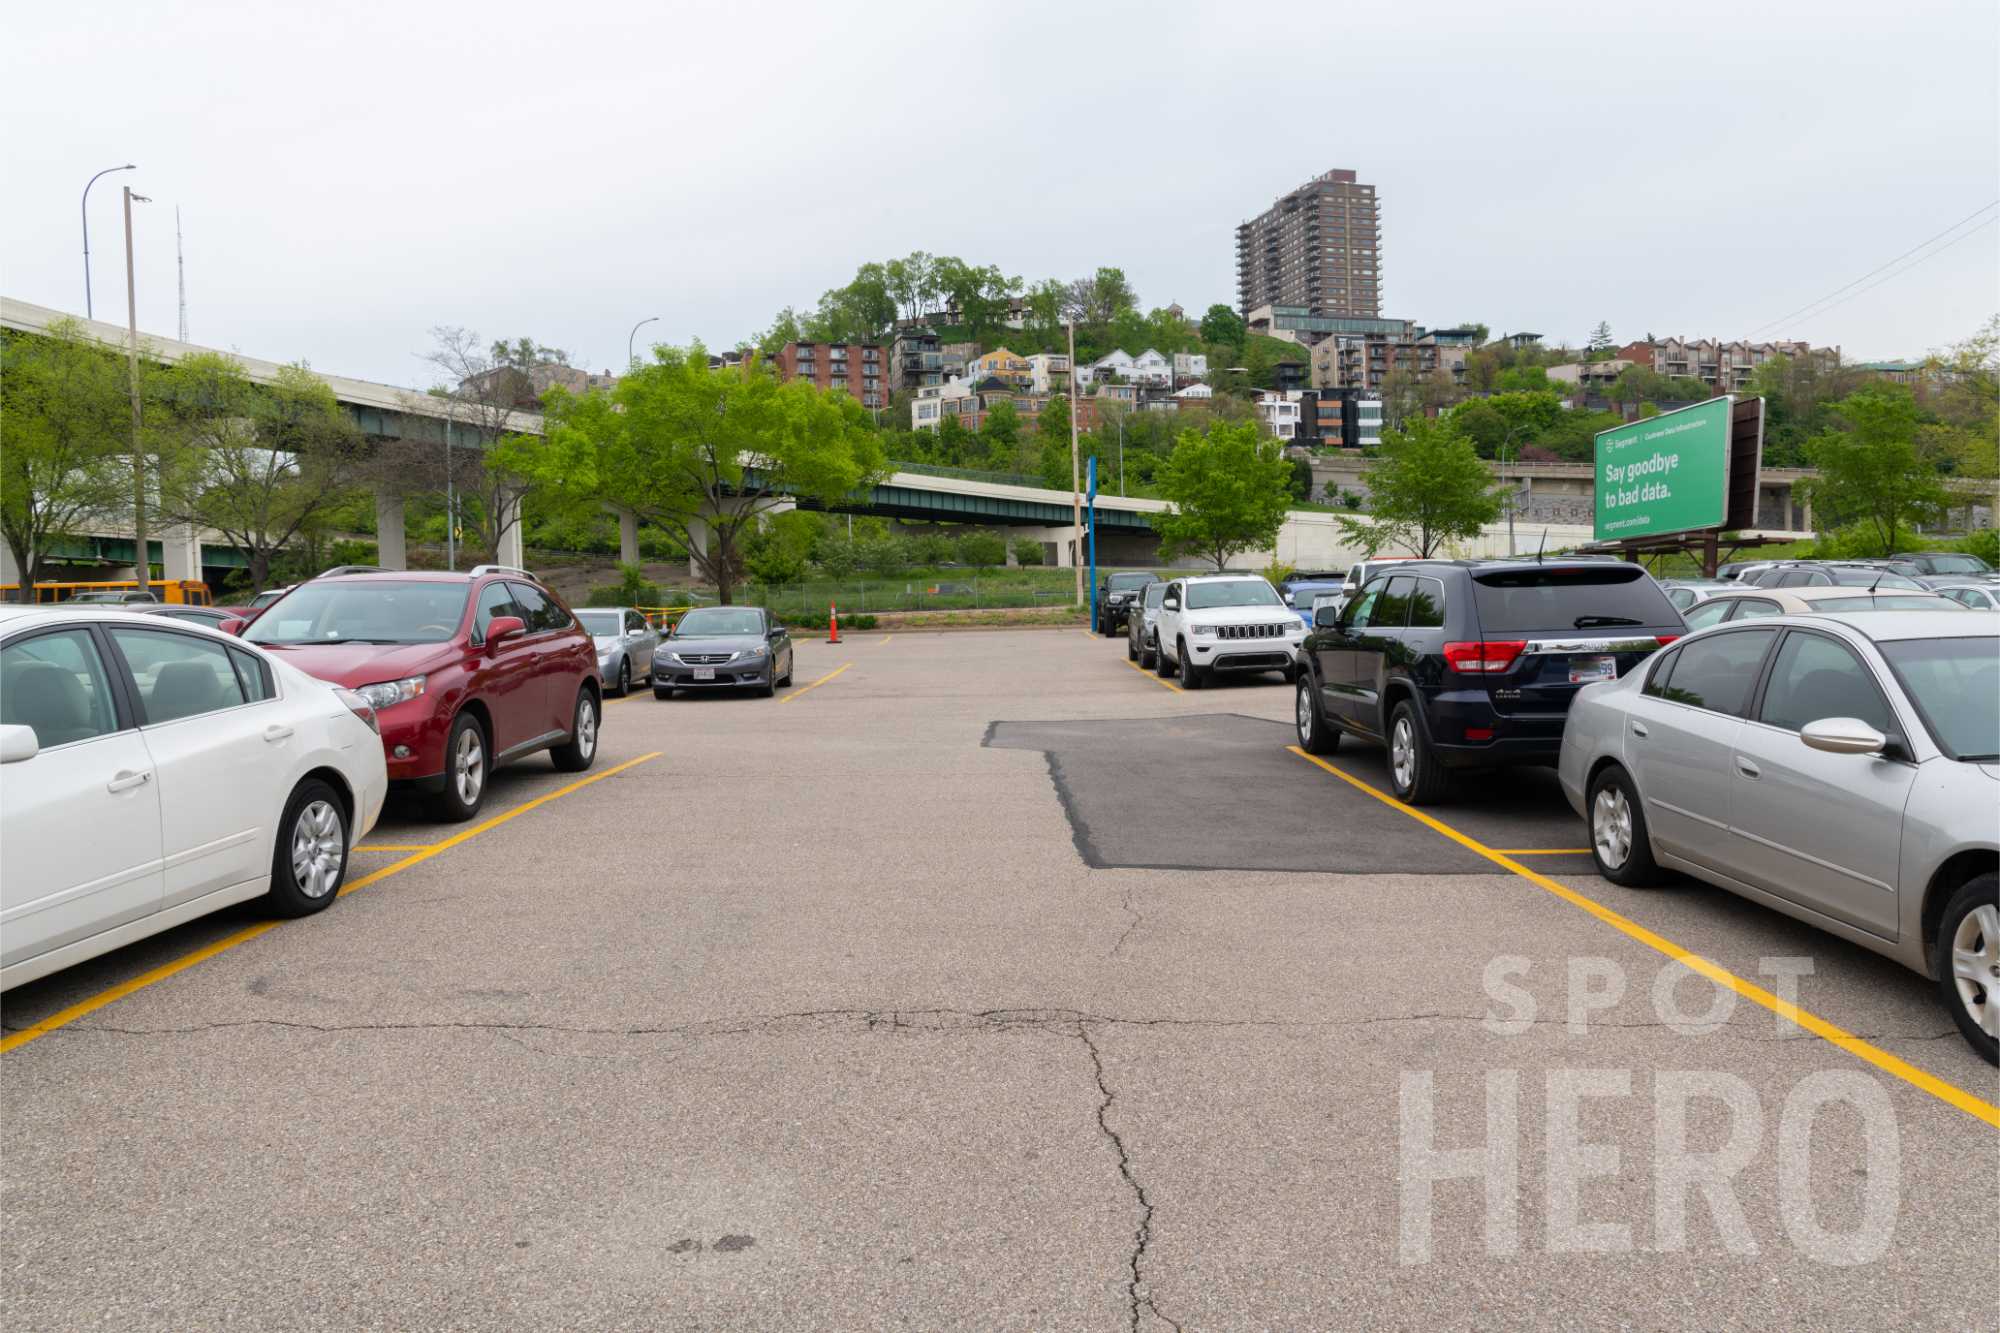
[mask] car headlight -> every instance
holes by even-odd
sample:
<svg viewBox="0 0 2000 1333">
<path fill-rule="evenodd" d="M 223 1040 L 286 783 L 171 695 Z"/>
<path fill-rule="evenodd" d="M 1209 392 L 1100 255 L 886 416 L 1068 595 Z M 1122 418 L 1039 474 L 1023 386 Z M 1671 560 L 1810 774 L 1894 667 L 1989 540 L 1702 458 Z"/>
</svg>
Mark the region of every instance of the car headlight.
<svg viewBox="0 0 2000 1333">
<path fill-rule="evenodd" d="M 397 704 L 416 698 L 425 692 L 426 676 L 418 675 L 398 680 L 370 684 L 359 687 L 355 692 L 368 702 L 378 713 Z"/>
<path fill-rule="evenodd" d="M 1196 625 L 1191 627 L 1192 634 L 1197 637 L 1213 637 L 1216 632 L 1216 627 L 1212 625 Z"/>
<path fill-rule="evenodd" d="M 762 646 L 758 646 L 743 651 L 737 654 L 737 660 L 746 661 L 755 661 L 763 659 L 768 654 L 768 649 Z"/>
</svg>

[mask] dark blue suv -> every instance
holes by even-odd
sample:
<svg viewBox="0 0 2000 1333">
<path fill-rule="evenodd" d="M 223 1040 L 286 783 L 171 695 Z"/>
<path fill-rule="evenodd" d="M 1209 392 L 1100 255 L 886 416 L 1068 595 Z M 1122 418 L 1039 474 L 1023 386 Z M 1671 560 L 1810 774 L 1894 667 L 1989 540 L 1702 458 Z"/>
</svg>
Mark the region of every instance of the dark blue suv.
<svg viewBox="0 0 2000 1333">
<path fill-rule="evenodd" d="M 1639 565 L 1592 560 L 1402 561 L 1373 577 L 1344 609 L 1322 606 L 1301 649 L 1296 718 L 1300 747 L 1313 754 L 1331 753 L 1344 732 L 1387 745 L 1393 794 L 1412 805 L 1438 801 L 1448 795 L 1453 771 L 1556 764 L 1569 704 L 1582 685 L 1616 678 L 1687 631 L 1683 620 L 1654 579 Z"/>
</svg>

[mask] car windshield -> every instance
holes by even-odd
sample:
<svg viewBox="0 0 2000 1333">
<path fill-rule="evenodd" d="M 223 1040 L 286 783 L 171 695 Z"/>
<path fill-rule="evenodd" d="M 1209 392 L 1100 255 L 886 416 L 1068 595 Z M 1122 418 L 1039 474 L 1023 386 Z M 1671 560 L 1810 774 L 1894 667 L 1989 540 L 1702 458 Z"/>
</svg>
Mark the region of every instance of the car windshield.
<svg viewBox="0 0 2000 1333">
<path fill-rule="evenodd" d="M 1270 584 L 1262 579 L 1241 579 L 1209 582 L 1192 582 L 1188 584 L 1187 608 L 1191 610 L 1246 606 L 1271 606 L 1284 605 Z"/>
<path fill-rule="evenodd" d="M 1640 566 L 1608 563 L 1587 565 L 1511 568 L 1473 575 L 1474 601 L 1481 630 L 1487 636 L 1587 629 L 1679 625 L 1681 617 L 1659 586 Z"/>
<path fill-rule="evenodd" d="M 399 643 L 443 642 L 457 631 L 468 600 L 470 583 L 372 581 L 363 583 L 317 582 L 300 586 L 250 625 L 243 637 L 250 642 L 279 645 L 346 642 Z"/>
<path fill-rule="evenodd" d="M 758 635 L 763 633 L 762 617 L 760 611 L 732 608 L 701 608 L 685 613 L 674 632 L 674 637 L 686 638 Z"/>
<path fill-rule="evenodd" d="M 1891 588 L 1921 590 L 1922 585 L 1907 577 L 1885 569 L 1855 568 L 1837 568 L 1828 571 L 1834 584 L 1841 586 Z"/>
<path fill-rule="evenodd" d="M 577 615 L 586 632 L 594 637 L 616 637 L 622 634 L 623 611 L 587 610 L 577 611 Z"/>
<path fill-rule="evenodd" d="M 1922 565 L 1934 574 L 1968 574 L 1989 572 L 1990 568 L 1983 560 L 1975 556 L 1959 554 L 1940 554 L 1922 557 Z"/>
<path fill-rule="evenodd" d="M 2000 637 L 1982 636 L 1880 642 L 1880 650 L 1915 704 L 1934 739 L 1954 760 L 1985 762 L 2000 760 Z"/>
<path fill-rule="evenodd" d="M 1814 611 L 1854 611 L 1885 610 L 1944 611 L 1965 609 L 1957 602 L 1945 597 L 1915 593 L 1862 595 L 1815 600 L 1811 605 Z"/>
<path fill-rule="evenodd" d="M 1110 575 L 1108 585 L 1110 589 L 1122 591 L 1139 589 L 1154 581 L 1154 577 L 1149 571 L 1139 573 L 1122 573 Z"/>
</svg>

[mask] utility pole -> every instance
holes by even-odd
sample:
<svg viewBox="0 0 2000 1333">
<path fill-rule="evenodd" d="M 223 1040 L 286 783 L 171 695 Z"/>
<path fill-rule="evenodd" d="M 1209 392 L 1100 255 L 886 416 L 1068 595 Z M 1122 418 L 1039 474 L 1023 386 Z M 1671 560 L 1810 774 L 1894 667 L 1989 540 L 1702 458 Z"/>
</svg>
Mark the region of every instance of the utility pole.
<svg viewBox="0 0 2000 1333">
<path fill-rule="evenodd" d="M 1076 602 L 1079 606 L 1085 601 L 1084 572 L 1081 559 L 1083 543 L 1080 461 L 1078 436 L 1074 323 L 1073 317 L 1068 324 L 1069 389 L 1070 405 L 1070 428 L 1072 452 L 1074 545 L 1072 562 L 1076 572 Z"/>
<path fill-rule="evenodd" d="M 91 278 L 87 203 L 91 186 L 103 175 L 115 172 L 137 169 L 135 164 L 125 164 L 96 172 L 85 185 L 81 201 L 81 214 L 86 295 L 86 319 L 94 319 Z"/>
<path fill-rule="evenodd" d="M 455 572 L 455 530 L 456 508 L 452 478 L 452 418 L 448 413 L 444 422 L 445 444 L 445 475 L 447 494 L 446 535 L 448 571 Z"/>
<path fill-rule="evenodd" d="M 178 285 L 178 341 L 186 343 L 189 337 L 185 285 L 184 252 L 182 236 L 180 210 L 178 204 L 175 211 L 176 218 L 177 279 Z"/>
<path fill-rule="evenodd" d="M 136 196 L 128 185 L 122 189 L 128 298 L 128 372 L 131 412 L 131 437 L 134 495 L 135 568 L 138 592 L 148 592 L 150 580 L 149 538 L 146 508 L 147 471 L 142 446 L 142 412 L 139 373 L 132 212 L 132 202 L 150 202 L 145 196 Z"/>
</svg>

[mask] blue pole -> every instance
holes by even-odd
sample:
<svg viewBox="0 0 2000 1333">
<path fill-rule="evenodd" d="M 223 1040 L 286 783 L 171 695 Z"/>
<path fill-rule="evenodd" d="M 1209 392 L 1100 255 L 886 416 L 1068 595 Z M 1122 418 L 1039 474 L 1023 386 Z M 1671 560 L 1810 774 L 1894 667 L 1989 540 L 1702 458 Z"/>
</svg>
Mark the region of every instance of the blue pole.
<svg viewBox="0 0 2000 1333">
<path fill-rule="evenodd" d="M 1098 607 L 1098 584 L 1095 545 L 1095 514 L 1094 505 L 1097 492 L 1097 460 L 1093 454 L 1088 460 L 1087 469 L 1088 535 L 1091 599 L 1091 620 L 1093 631 L 1099 626 Z"/>
</svg>

